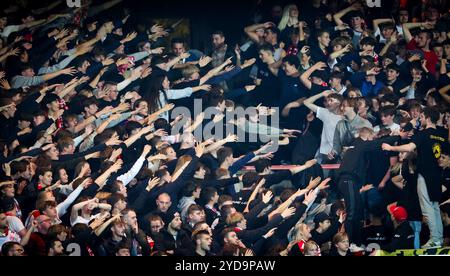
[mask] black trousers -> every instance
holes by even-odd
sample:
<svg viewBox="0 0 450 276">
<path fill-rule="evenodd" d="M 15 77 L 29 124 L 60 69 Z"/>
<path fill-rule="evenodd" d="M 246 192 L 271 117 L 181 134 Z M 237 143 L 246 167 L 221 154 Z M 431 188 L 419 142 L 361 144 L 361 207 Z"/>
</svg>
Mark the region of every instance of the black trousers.
<svg viewBox="0 0 450 276">
<path fill-rule="evenodd" d="M 359 192 L 360 186 L 357 182 L 353 177 L 345 177 L 340 179 L 338 184 L 339 190 L 345 201 L 346 211 L 347 217 L 346 215 L 345 228 L 347 233 L 349 237 L 350 242 L 361 246 L 362 238 L 362 229 L 363 207 L 361 196 Z"/>
</svg>

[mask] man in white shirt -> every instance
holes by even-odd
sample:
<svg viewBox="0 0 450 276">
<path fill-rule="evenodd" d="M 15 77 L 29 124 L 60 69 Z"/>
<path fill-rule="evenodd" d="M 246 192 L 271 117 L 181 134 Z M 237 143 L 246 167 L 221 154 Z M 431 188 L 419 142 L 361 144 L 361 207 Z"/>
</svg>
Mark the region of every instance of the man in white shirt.
<svg viewBox="0 0 450 276">
<path fill-rule="evenodd" d="M 392 132 L 396 132 L 400 131 L 400 125 L 399 125 L 394 122 L 394 118 L 396 113 L 396 109 L 392 106 L 385 106 L 380 109 L 380 116 L 382 123 L 382 125 L 376 126 L 374 129 L 375 133 L 377 133 L 383 128 L 387 128 L 391 130 Z"/>
<path fill-rule="evenodd" d="M 304 105 L 314 112 L 318 118 L 323 122 L 323 127 L 320 146 L 318 159 L 322 161 L 326 160 L 328 153 L 330 153 L 333 148 L 333 143 L 334 135 L 337 123 L 344 118 L 342 115 L 341 108 L 340 108 L 343 101 L 343 96 L 332 91 L 328 90 L 321 93 L 311 97 L 304 101 Z M 323 108 L 318 106 L 313 103 L 325 96 L 326 98 L 326 104 L 327 108 Z"/>
</svg>

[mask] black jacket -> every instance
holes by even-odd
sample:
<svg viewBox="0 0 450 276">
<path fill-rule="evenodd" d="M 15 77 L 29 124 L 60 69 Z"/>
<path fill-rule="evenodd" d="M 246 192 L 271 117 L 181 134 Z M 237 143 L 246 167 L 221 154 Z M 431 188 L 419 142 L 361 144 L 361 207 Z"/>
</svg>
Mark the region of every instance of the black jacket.
<svg viewBox="0 0 450 276">
<path fill-rule="evenodd" d="M 155 249 L 158 251 L 168 251 L 173 250 L 175 256 L 186 256 L 190 255 L 193 250 L 193 244 L 190 237 L 184 230 L 180 230 L 177 235 L 176 239 L 168 232 L 166 228 L 162 229 L 158 235 L 155 235 Z"/>
<path fill-rule="evenodd" d="M 381 249 L 385 251 L 391 252 L 402 249 L 414 249 L 414 233 L 408 221 L 404 221 L 395 229 L 393 235 L 392 239 L 390 243 L 383 246 L 381 246 Z"/>
</svg>

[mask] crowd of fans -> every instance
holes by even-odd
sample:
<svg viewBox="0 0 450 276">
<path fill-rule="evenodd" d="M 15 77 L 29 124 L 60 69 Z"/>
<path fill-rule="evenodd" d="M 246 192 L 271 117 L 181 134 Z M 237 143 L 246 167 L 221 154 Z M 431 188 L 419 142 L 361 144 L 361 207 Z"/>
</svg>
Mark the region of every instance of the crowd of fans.
<svg viewBox="0 0 450 276">
<path fill-rule="evenodd" d="M 34 9 L 14 3 L 2 9 L 0 16 L 0 143 L 2 151 L 0 158 L 0 244 L 2 256 L 54 256 L 67 255 L 98 256 L 330 256 L 371 255 L 380 250 L 391 252 L 402 249 L 438 248 L 450 245 L 450 110 L 450 9 L 448 1 L 393 1 L 393 9 L 379 9 L 376 15 L 364 1 L 311 0 L 283 6 L 274 5 L 266 23 L 256 11 L 252 25 L 242 26 L 244 40 L 232 45 L 223 31 L 214 31 L 210 37 L 212 51 L 189 49 L 186 39 L 171 36 L 179 22 L 171 26 L 140 23 L 122 0 L 101 2 L 83 1 L 82 8 L 68 8 L 65 1 L 54 1 Z M 243 106 L 250 114 L 233 119 L 226 115 Z M 196 134 L 212 125 L 216 126 L 212 136 L 203 138 Z M 175 107 L 186 107 L 192 114 L 171 114 Z M 202 108 L 215 110 L 213 117 L 197 111 L 200 100 Z M 255 142 L 248 139 L 253 133 L 260 138 Z"/>
</svg>

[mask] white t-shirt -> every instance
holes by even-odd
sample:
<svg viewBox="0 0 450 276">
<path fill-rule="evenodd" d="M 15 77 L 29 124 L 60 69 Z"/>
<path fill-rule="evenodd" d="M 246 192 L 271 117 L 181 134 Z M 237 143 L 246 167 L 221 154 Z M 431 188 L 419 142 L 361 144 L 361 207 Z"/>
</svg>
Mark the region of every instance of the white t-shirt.
<svg viewBox="0 0 450 276">
<path fill-rule="evenodd" d="M 387 128 L 391 130 L 393 132 L 401 131 L 400 130 L 400 125 L 399 125 L 395 123 L 392 124 L 388 126 L 382 126 L 382 128 Z M 374 128 L 374 132 L 377 133 L 379 132 L 381 128 L 380 125 L 379 125 Z"/>
<path fill-rule="evenodd" d="M 6 38 L 8 38 L 9 35 L 14 32 L 18 32 L 20 29 L 20 25 L 12 25 L 5 27 L 1 33 L 0 32 L 1 37 Z"/>
<path fill-rule="evenodd" d="M 100 213 L 97 214 L 92 216 L 92 214 L 89 219 L 85 219 L 84 217 L 80 216 L 79 216 L 72 222 L 71 220 L 71 226 L 75 226 L 74 225 L 79 223 L 89 225 L 89 222 L 92 220 L 96 219 L 100 214 Z"/>
<path fill-rule="evenodd" d="M 322 154 L 326 154 L 330 153 L 333 147 L 333 142 L 336 126 L 339 121 L 343 119 L 343 117 L 335 114 L 331 112 L 327 109 L 319 107 L 317 111 L 317 116 L 323 123 L 323 129 L 321 139 L 321 143 L 319 152 Z"/>
<path fill-rule="evenodd" d="M 7 233 L 1 234 L 0 235 L 0 248 L 2 247 L 4 243 L 9 242 L 20 242 L 21 240 L 20 236 L 15 232 L 10 229 L 8 229 Z"/>
<path fill-rule="evenodd" d="M 25 229 L 25 227 L 21 220 L 18 218 L 14 216 L 7 216 L 7 221 L 9 229 L 11 229 L 11 231 L 18 233 L 23 230 Z"/>
</svg>

